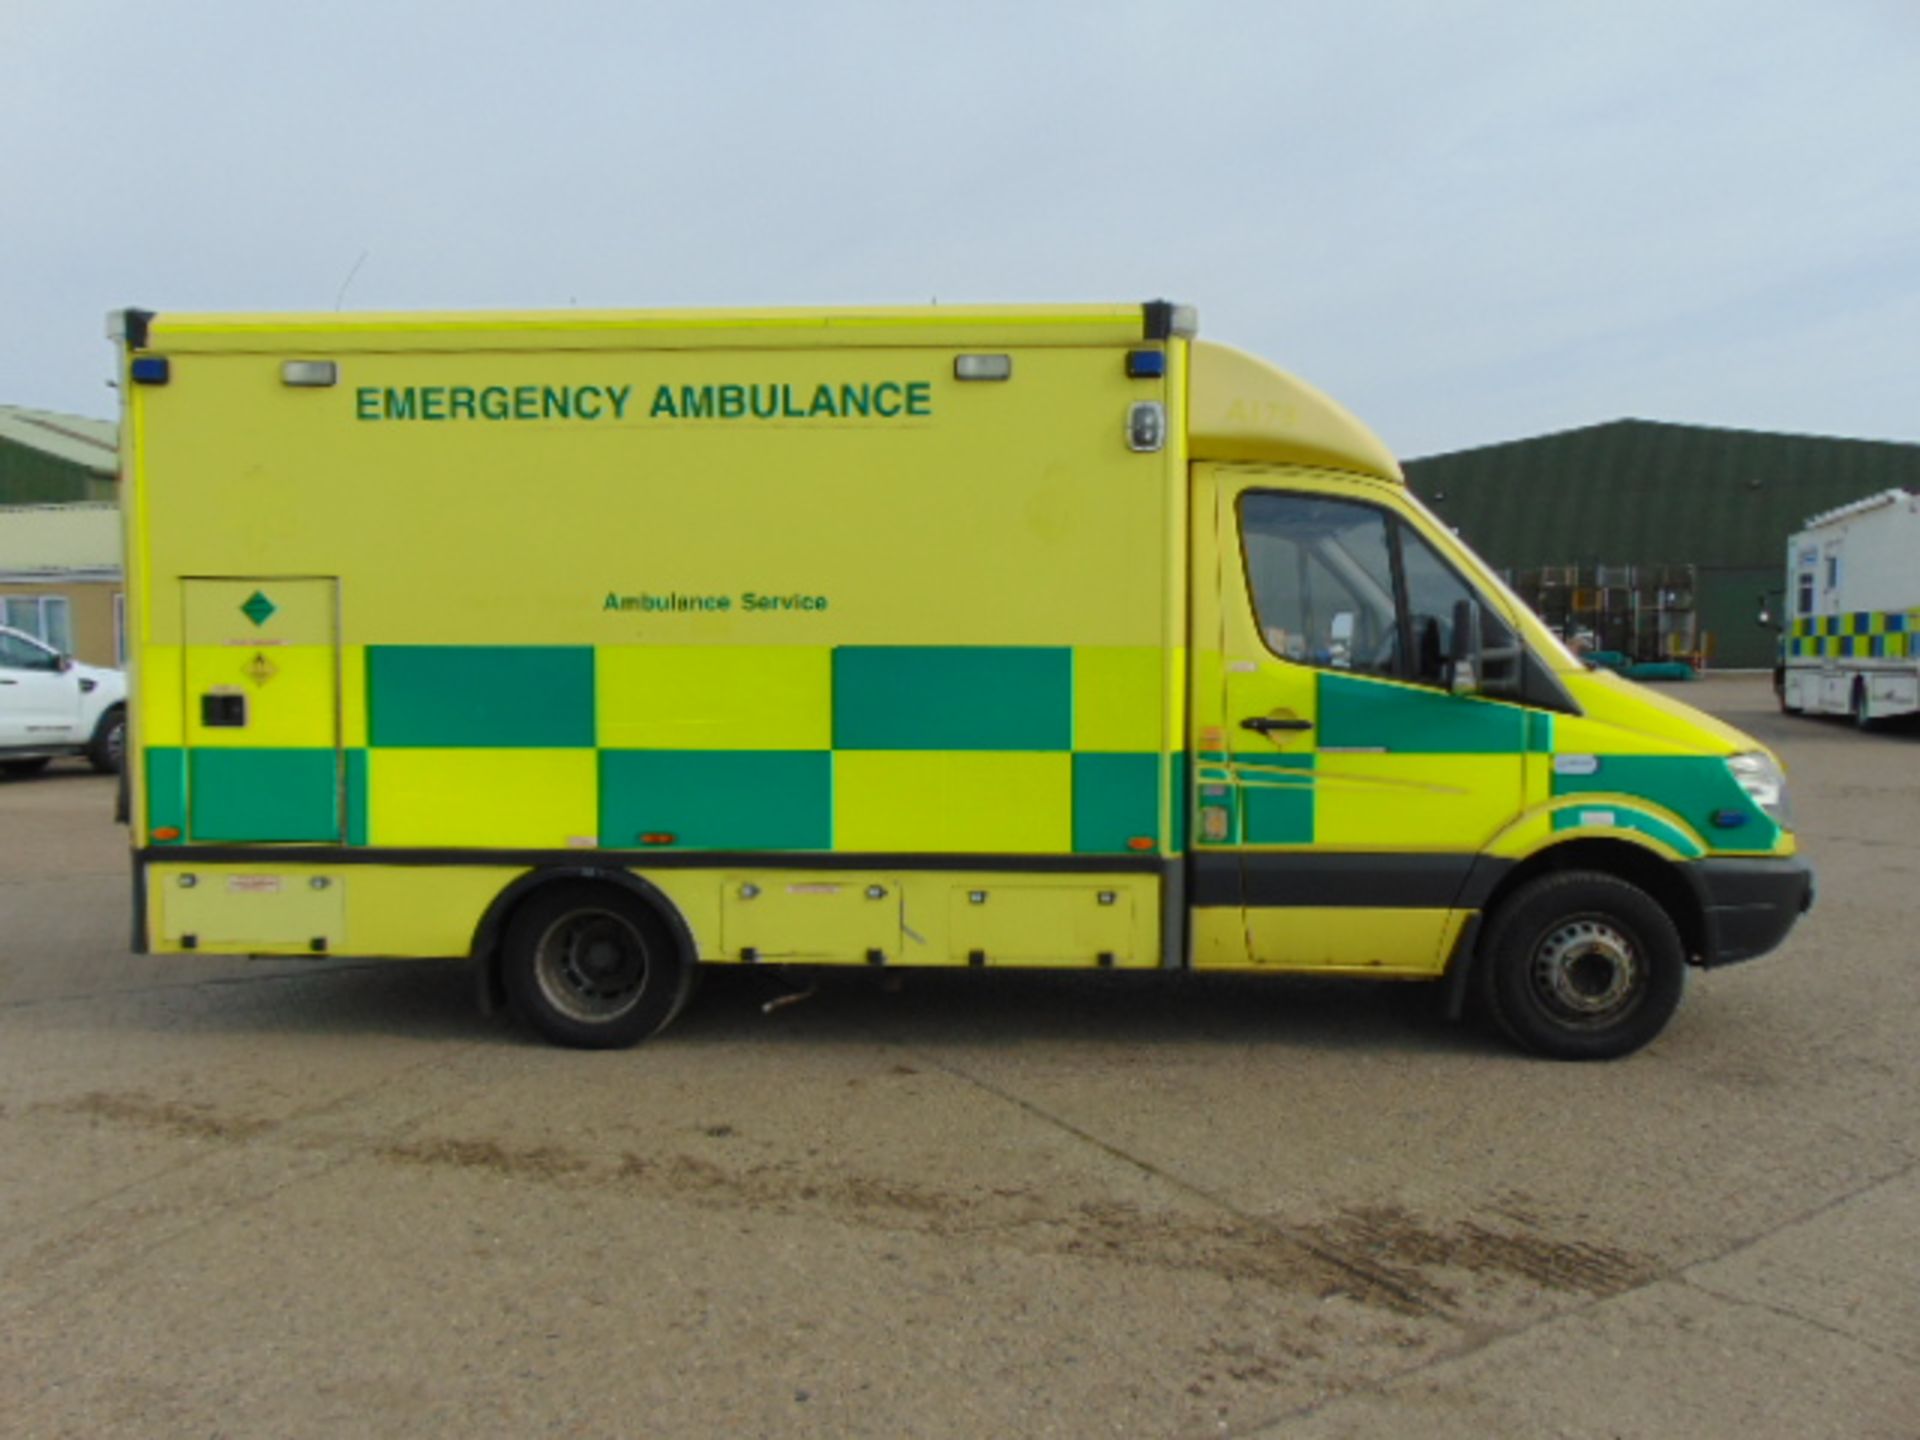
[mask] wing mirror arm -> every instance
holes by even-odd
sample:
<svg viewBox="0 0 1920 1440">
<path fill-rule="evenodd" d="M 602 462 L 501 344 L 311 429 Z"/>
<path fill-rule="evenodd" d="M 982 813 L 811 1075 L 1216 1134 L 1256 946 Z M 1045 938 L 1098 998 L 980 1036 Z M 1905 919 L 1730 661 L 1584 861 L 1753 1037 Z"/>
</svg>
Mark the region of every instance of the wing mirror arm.
<svg viewBox="0 0 1920 1440">
<path fill-rule="evenodd" d="M 1447 688 L 1454 694 L 1470 694 L 1479 691 L 1479 678 L 1484 661 L 1479 603 L 1472 599 L 1461 599 L 1455 603 L 1451 632 Z"/>
<path fill-rule="evenodd" d="M 1521 691 L 1521 676 L 1525 645 L 1516 638 L 1512 644 L 1486 648 L 1482 638 L 1481 606 L 1476 599 L 1457 600 L 1454 607 L 1447 686 L 1452 693 L 1518 695 Z M 1488 673 L 1493 667 L 1510 666 L 1509 672 L 1496 676 Z"/>
</svg>

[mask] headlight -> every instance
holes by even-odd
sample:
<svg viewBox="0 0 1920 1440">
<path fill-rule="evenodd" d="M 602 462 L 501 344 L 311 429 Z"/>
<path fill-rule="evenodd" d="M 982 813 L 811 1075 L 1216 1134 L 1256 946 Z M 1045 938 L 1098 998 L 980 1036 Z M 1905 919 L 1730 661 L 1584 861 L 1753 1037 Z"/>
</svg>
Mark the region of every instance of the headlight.
<svg viewBox="0 0 1920 1440">
<path fill-rule="evenodd" d="M 1730 756 L 1725 762 L 1734 779 L 1765 813 L 1783 827 L 1791 827 L 1791 813 L 1787 798 L 1785 773 L 1777 762 L 1764 752 L 1753 751 Z"/>
</svg>

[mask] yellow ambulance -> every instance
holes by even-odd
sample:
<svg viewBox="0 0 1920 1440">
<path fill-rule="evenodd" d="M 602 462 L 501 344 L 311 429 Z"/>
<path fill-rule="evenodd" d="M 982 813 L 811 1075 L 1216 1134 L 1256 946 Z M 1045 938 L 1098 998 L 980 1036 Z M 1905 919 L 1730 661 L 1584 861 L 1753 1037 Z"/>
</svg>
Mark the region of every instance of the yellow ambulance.
<svg viewBox="0 0 1920 1440">
<path fill-rule="evenodd" d="M 1569 1059 L 1620 1056 L 1653 1038 L 1676 1008 L 1687 969 L 1745 959 L 1775 947 L 1812 900 L 1776 758 L 1715 718 L 1582 665 L 1407 489 L 1388 449 L 1332 399 L 1255 357 L 1200 339 L 1187 307 L 1159 303 L 1039 307 L 287 316 L 116 313 L 124 420 L 136 947 L 143 953 L 472 957 L 486 986 L 553 1042 L 594 1048 L 632 1044 L 674 1017 L 701 965 L 1306 973 L 1439 982 L 1454 1013 L 1476 996 L 1520 1046 Z"/>
</svg>

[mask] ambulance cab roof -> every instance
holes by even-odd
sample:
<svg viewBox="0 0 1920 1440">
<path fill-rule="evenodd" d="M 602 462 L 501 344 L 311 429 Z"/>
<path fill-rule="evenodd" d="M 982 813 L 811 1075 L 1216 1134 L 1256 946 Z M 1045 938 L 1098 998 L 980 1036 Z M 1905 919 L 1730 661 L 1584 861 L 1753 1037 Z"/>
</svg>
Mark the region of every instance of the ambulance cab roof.
<svg viewBox="0 0 1920 1440">
<path fill-rule="evenodd" d="M 1322 466 L 1404 485 L 1402 469 L 1384 443 L 1344 407 L 1311 385 L 1255 357 L 1227 346 L 1197 340 L 1191 347 L 1188 416 L 1189 456 L 1199 460 L 1281 463 Z"/>
</svg>

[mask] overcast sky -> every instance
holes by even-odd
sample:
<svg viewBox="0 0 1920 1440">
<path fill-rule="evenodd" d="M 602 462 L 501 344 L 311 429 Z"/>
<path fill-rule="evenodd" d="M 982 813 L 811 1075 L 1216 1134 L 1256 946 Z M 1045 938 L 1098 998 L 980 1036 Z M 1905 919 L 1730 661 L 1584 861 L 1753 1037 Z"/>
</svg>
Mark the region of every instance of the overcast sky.
<svg viewBox="0 0 1920 1440">
<path fill-rule="evenodd" d="M 103 312 L 129 303 L 164 310 L 352 309 L 1177 299 L 1199 304 L 1203 334 L 1249 348 L 1335 393 L 1408 457 L 1629 416 L 1766 429 L 1920 441 L 1920 0 L 1455 0 L 1427 3 L 793 3 L 407 4 L 400 0 L 296 4 L 0 0 L 0 402 L 111 416 Z"/>
</svg>

